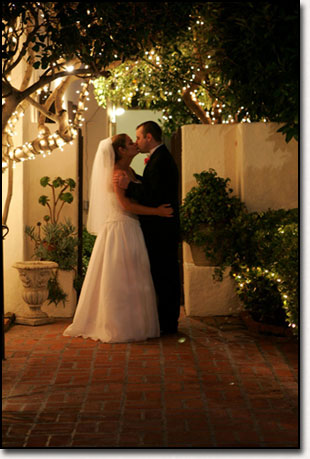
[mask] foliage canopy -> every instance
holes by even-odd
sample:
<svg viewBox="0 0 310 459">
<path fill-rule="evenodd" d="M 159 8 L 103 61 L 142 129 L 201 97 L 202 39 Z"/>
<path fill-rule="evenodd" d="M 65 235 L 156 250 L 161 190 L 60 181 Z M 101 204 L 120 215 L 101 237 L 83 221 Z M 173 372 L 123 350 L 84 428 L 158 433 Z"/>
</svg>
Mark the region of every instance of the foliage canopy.
<svg viewBox="0 0 310 459">
<path fill-rule="evenodd" d="M 137 107 L 164 111 L 164 130 L 171 135 L 181 124 L 204 123 L 221 123 L 255 121 L 272 121 L 284 123 L 282 130 L 287 141 L 298 136 L 298 103 L 299 33 L 298 8 L 296 3 L 283 4 L 264 2 L 257 3 L 247 2 L 207 2 L 203 4 L 192 3 L 191 22 L 172 39 L 163 44 L 157 43 L 151 51 L 146 50 L 139 60 L 126 62 L 110 72 L 110 76 L 98 79 L 95 83 L 95 91 L 99 104 L 106 106 L 108 100 L 127 108 Z"/>
</svg>

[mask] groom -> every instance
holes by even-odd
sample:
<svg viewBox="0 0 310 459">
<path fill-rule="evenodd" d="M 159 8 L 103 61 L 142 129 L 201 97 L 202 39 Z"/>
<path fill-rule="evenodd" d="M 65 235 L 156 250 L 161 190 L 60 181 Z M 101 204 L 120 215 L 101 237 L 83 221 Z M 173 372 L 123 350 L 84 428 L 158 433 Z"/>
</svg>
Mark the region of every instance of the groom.
<svg viewBox="0 0 310 459">
<path fill-rule="evenodd" d="M 151 120 L 139 125 L 136 129 L 136 143 L 141 153 L 150 153 L 149 159 L 144 170 L 143 177 L 139 177 L 142 184 L 130 182 L 127 189 L 126 195 L 147 206 L 157 207 L 162 204 L 171 204 L 174 211 L 174 218 L 165 218 L 154 216 L 139 216 L 140 222 L 149 256 L 153 280 L 157 296 L 160 327 L 162 335 L 176 333 L 178 329 L 178 322 L 180 311 L 180 282 L 178 258 L 179 228 L 178 174 L 177 166 L 169 151 L 162 141 L 162 132 L 160 126 Z"/>
</svg>

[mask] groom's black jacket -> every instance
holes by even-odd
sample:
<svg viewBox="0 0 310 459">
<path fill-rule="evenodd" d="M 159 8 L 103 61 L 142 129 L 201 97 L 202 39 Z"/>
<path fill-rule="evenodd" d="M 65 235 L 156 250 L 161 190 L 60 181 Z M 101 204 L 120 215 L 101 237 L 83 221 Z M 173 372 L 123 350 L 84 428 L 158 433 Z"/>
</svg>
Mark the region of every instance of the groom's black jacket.
<svg viewBox="0 0 310 459">
<path fill-rule="evenodd" d="M 166 228 L 166 231 L 173 231 L 178 233 L 179 229 L 179 210 L 178 187 L 178 170 L 175 162 L 169 151 L 165 145 L 160 145 L 151 156 L 144 170 L 143 177 L 139 177 L 143 184 L 130 183 L 127 190 L 127 196 L 132 198 L 141 204 L 152 207 L 157 207 L 162 204 L 171 204 L 174 211 L 174 218 L 169 218 L 154 216 L 147 216 L 143 215 L 139 216 L 142 228 L 150 226 L 153 231 L 157 228 Z"/>
<path fill-rule="evenodd" d="M 179 227 L 178 171 L 174 160 L 166 146 L 162 145 L 153 152 L 144 170 L 143 177 L 139 177 L 143 184 L 130 182 L 126 194 L 131 198 L 146 206 L 157 207 L 162 204 L 171 204 L 174 211 L 173 218 L 140 215 L 139 218 L 149 256 L 154 284 L 157 295 L 160 326 L 163 331 L 172 332 L 177 329 L 180 307 L 180 277 L 178 259 Z"/>
</svg>

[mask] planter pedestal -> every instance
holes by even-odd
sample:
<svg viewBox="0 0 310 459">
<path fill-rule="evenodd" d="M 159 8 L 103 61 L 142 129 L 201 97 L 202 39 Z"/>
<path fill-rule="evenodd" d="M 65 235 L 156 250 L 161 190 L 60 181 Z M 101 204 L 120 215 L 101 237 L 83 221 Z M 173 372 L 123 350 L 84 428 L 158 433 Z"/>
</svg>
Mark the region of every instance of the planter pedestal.
<svg viewBox="0 0 310 459">
<path fill-rule="evenodd" d="M 183 257 L 184 261 L 183 265 L 184 281 L 184 305 L 187 316 L 201 316 L 199 317 L 231 315 L 239 313 L 243 309 L 238 296 L 235 290 L 234 283 L 229 274 L 229 268 L 226 269 L 223 275 L 223 281 L 215 281 L 213 277 L 215 265 L 211 265 L 205 258 L 203 252 L 201 257 L 197 257 L 197 253 L 202 252 L 196 247 L 198 250 L 193 253 L 190 246 L 184 242 L 183 245 Z"/>
<path fill-rule="evenodd" d="M 52 275 L 52 271 L 58 267 L 57 263 L 46 261 L 25 261 L 21 262 L 17 262 L 12 266 L 17 269 L 24 288 L 22 295 L 23 299 L 29 308 L 29 311 L 22 315 L 17 315 L 15 323 L 34 326 L 54 322 L 54 319 L 49 317 L 45 312 L 41 311 L 41 307 L 48 296 L 48 281 Z"/>
</svg>

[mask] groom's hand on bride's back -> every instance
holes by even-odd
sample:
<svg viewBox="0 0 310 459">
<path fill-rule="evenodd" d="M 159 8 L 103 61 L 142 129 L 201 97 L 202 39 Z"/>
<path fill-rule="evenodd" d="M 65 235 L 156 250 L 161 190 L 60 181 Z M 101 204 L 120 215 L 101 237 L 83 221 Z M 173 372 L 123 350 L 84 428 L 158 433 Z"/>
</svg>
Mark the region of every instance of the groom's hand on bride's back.
<svg viewBox="0 0 310 459">
<path fill-rule="evenodd" d="M 173 213 L 174 212 L 173 209 L 170 204 L 164 204 L 157 207 L 158 214 L 156 215 L 163 217 L 171 218 L 174 216 Z"/>
<path fill-rule="evenodd" d="M 127 189 L 129 184 L 130 180 L 127 174 L 123 171 L 115 171 L 113 175 L 113 185 L 116 185 L 123 189 Z"/>
</svg>

